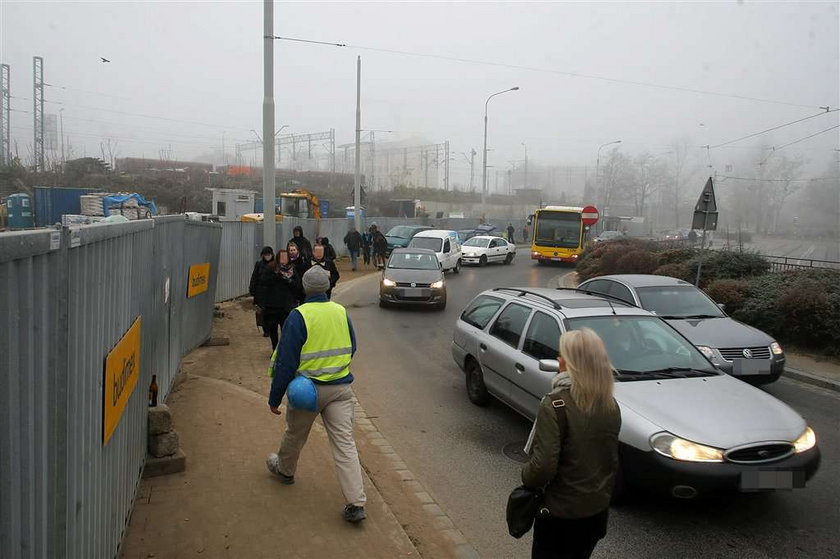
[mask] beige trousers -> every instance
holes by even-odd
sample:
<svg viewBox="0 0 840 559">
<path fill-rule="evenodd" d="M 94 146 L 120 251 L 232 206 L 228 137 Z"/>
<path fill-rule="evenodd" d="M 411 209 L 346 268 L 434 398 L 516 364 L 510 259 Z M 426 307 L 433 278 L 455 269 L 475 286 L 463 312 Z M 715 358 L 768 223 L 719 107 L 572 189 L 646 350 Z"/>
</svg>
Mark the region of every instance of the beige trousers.
<svg viewBox="0 0 840 559">
<path fill-rule="evenodd" d="M 350 383 L 338 385 L 317 385 L 318 393 L 318 412 L 311 412 L 287 407 L 286 420 L 286 430 L 278 454 L 280 462 L 280 470 L 284 475 L 293 476 L 296 471 L 301 451 L 305 444 L 316 417 L 320 414 L 328 437 L 336 468 L 337 475 L 346 503 L 363 507 L 366 501 L 359 458 L 353 434 L 354 405 L 353 400 L 354 396 Z"/>
</svg>

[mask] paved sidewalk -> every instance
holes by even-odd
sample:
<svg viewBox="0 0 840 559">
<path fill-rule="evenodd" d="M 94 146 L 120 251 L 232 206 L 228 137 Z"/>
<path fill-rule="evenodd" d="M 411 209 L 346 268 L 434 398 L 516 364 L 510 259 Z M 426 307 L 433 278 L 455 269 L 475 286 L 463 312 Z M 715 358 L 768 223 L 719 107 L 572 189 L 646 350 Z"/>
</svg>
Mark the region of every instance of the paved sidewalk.
<svg viewBox="0 0 840 559">
<path fill-rule="evenodd" d="M 167 400 L 173 412 L 173 424 L 181 436 L 182 446 L 187 456 L 187 468 L 184 473 L 154 478 L 142 481 L 122 552 L 125 559 L 206 557 L 215 558 L 306 558 L 339 557 L 377 558 L 418 557 L 416 550 L 376 489 L 365 474 L 368 519 L 357 525 L 350 525 L 342 519 L 343 501 L 322 424 L 318 421 L 303 452 L 295 485 L 285 486 L 266 471 L 264 461 L 267 454 L 275 450 L 284 424 L 280 418 L 269 413 L 263 396 L 224 381 L 190 375 Z"/>
</svg>

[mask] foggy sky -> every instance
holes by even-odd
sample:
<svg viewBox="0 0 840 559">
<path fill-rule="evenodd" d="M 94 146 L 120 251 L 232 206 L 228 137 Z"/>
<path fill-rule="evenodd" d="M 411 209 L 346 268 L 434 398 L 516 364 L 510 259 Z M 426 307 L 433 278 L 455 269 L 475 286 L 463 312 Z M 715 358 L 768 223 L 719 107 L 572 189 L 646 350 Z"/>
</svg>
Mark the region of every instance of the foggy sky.
<svg viewBox="0 0 840 559">
<path fill-rule="evenodd" d="M 377 140 L 420 137 L 430 142 L 451 141 L 453 153 L 482 148 L 483 104 L 489 94 L 518 85 L 522 90 L 494 98 L 490 104 L 490 164 L 502 168 L 523 156 L 523 141 L 534 164 L 594 165 L 598 145 L 620 138 L 627 153 L 668 151 L 671 140 L 686 136 L 693 146 L 719 143 L 818 112 L 818 106 L 840 106 L 838 3 L 494 3 L 276 3 L 275 7 L 275 34 L 294 37 L 599 76 L 773 100 L 789 105 L 648 87 L 528 70 L 372 51 L 279 41 L 275 42 L 277 123 L 298 134 L 336 128 L 337 143 L 352 142 L 355 122 L 355 57 L 362 55 L 362 128 L 397 131 L 377 134 Z M 159 150 L 171 144 L 174 157 L 186 159 L 220 150 L 223 133 L 229 158 L 235 142 L 253 140 L 252 128 L 261 133 L 262 75 L 262 2 L 123 3 L 18 2 L 0 1 L 0 61 L 11 65 L 12 109 L 12 126 L 12 136 L 25 160 L 32 141 L 32 55 L 44 56 L 47 114 L 63 110 L 65 132 L 77 155 L 99 156 L 101 139 L 118 140 L 120 156 L 158 157 Z M 758 143 L 781 145 L 837 124 L 838 112 L 711 153 L 714 166 L 719 167 Z M 803 155 L 813 162 L 817 174 L 839 144 L 836 130 L 785 149 L 787 156 Z M 452 173 L 462 173 L 466 165 L 459 155 Z"/>
</svg>

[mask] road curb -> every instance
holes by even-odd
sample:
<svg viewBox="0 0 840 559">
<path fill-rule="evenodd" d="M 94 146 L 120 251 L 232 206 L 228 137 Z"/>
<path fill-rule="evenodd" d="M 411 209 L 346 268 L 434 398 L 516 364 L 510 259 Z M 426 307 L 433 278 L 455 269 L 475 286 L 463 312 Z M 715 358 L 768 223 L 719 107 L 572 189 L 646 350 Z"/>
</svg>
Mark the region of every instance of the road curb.
<svg viewBox="0 0 840 559">
<path fill-rule="evenodd" d="M 432 519 L 438 533 L 454 546 L 455 555 L 456 559 L 471 559 L 480 557 L 477 551 L 468 541 L 464 535 L 421 483 L 417 479 L 377 427 L 359 402 L 358 398 L 354 398 L 356 423 L 370 444 L 390 461 L 390 469 L 405 485 L 406 492 L 412 494 L 416 501 Z"/>
<path fill-rule="evenodd" d="M 840 393 L 840 382 L 829 379 L 807 372 L 796 369 L 792 369 L 786 367 L 783 374 L 783 377 L 800 382 L 823 388 L 829 390 Z"/>
</svg>

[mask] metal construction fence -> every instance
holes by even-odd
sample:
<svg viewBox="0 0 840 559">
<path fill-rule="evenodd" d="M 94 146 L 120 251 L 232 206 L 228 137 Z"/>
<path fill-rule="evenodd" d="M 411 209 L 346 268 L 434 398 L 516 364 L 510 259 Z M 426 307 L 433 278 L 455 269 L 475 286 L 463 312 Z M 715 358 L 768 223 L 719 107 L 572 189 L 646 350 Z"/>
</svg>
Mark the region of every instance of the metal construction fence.
<svg viewBox="0 0 840 559">
<path fill-rule="evenodd" d="M 145 460 L 147 389 L 155 373 L 162 401 L 168 395 L 182 356 L 210 337 L 221 233 L 220 225 L 185 221 L 181 216 L 125 223 L 0 234 L 0 554 L 4 558 L 104 558 L 117 556 Z"/>
<path fill-rule="evenodd" d="M 216 302 L 225 301 L 248 294 L 249 283 L 254 264 L 259 258 L 260 251 L 263 246 L 263 224 L 250 222 L 224 222 L 220 224 L 222 228 L 218 287 L 216 291 Z M 304 235 L 313 245 L 317 237 L 327 237 L 339 256 L 346 256 L 348 252 L 343 240 L 352 223 L 351 219 L 338 218 L 317 220 L 285 217 L 282 222 L 276 224 L 277 245 L 274 249 L 285 247 L 287 242 L 292 239 L 294 226 L 302 227 Z M 475 228 L 479 223 L 479 219 L 455 218 L 434 219 L 373 217 L 365 220 L 365 228 L 375 223 L 380 230 L 386 233 L 393 227 L 400 225 L 427 225 L 442 229 L 459 230 Z M 524 219 L 510 219 L 495 221 L 499 233 L 505 233 L 505 229 L 509 223 L 515 227 L 515 237 L 517 241 L 523 240 Z"/>
</svg>

